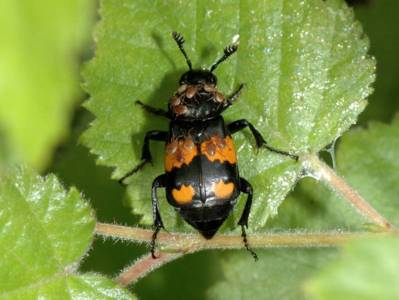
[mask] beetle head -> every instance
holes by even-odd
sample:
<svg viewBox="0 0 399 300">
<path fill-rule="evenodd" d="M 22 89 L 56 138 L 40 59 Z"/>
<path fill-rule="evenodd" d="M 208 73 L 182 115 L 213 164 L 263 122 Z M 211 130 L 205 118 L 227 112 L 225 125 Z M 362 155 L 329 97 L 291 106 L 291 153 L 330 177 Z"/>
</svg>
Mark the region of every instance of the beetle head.
<svg viewBox="0 0 399 300">
<path fill-rule="evenodd" d="M 209 85 L 216 86 L 217 82 L 217 78 L 211 71 L 205 70 L 189 70 L 181 76 L 180 81 L 179 80 L 180 85 L 205 85 L 205 84 Z"/>
<path fill-rule="evenodd" d="M 193 120 L 207 120 L 219 115 L 227 104 L 225 97 L 216 88 L 217 82 L 217 78 L 213 73 L 217 66 L 225 60 L 237 50 L 237 44 L 231 45 L 225 48 L 223 56 L 216 61 L 208 70 L 193 70 L 191 62 L 183 47 L 184 39 L 180 34 L 174 32 L 173 37 L 186 60 L 189 70 L 182 75 L 179 82 L 180 86 L 174 96 L 170 99 L 169 108 L 172 115 L 177 119 L 192 121 Z"/>
</svg>

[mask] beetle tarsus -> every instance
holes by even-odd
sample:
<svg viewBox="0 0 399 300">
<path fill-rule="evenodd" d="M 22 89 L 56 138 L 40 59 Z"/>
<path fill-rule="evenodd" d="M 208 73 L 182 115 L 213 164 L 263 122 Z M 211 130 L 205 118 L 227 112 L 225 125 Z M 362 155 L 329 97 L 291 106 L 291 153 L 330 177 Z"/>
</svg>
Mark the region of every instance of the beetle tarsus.
<svg viewBox="0 0 399 300">
<path fill-rule="evenodd" d="M 248 195 L 243 212 L 238 223 L 241 227 L 242 228 L 242 232 L 241 237 L 242 235 L 244 245 L 247 251 L 249 251 L 256 261 L 258 258 L 256 254 L 249 246 L 245 229 L 245 227 L 248 228 L 248 220 L 252 204 L 253 194 L 253 189 L 251 185 L 248 181 L 241 177 L 240 180 L 240 191 Z"/>
<path fill-rule="evenodd" d="M 299 157 L 298 156 L 285 151 L 279 150 L 274 148 L 270 146 L 265 142 L 266 143 L 262 146 L 264 147 L 270 151 L 281 155 L 287 156 L 295 160 L 296 161 L 298 161 Z"/>
<path fill-rule="evenodd" d="M 157 259 L 158 258 L 155 254 L 156 242 L 157 236 L 161 228 L 161 226 L 155 226 L 155 228 L 152 237 L 151 241 L 150 246 L 151 255 L 153 259 Z"/>
<path fill-rule="evenodd" d="M 258 259 L 258 255 L 257 257 L 256 251 L 255 253 L 250 247 L 247 239 L 247 235 L 245 230 L 245 226 L 243 225 L 241 225 L 242 232 L 241 237 L 242 235 L 244 245 L 247 251 L 251 254 L 255 261 L 259 260 Z"/>
<path fill-rule="evenodd" d="M 144 167 L 146 163 L 150 162 L 152 161 L 144 160 L 137 165 L 137 166 L 127 173 L 121 178 L 118 181 L 119 184 L 124 184 L 124 180 L 129 177 L 131 176 L 140 170 Z"/>
</svg>

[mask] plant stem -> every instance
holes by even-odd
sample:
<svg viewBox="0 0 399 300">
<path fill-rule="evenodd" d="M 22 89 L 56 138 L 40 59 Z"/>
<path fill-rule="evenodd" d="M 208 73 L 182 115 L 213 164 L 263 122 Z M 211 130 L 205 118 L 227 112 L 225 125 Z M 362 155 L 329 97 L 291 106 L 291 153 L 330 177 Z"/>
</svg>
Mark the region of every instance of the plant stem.
<svg viewBox="0 0 399 300">
<path fill-rule="evenodd" d="M 210 240 L 206 240 L 197 234 L 174 233 L 160 232 L 158 236 L 158 242 L 162 247 L 162 251 L 157 253 L 157 258 L 153 259 L 150 254 L 144 256 L 128 267 L 118 276 L 117 280 L 121 285 L 126 286 L 135 282 L 146 275 L 153 270 L 186 254 L 208 249 L 243 249 L 243 243 L 241 235 L 220 235 L 216 236 Z M 257 248 L 300 247 L 331 247 L 338 246 L 350 240 L 368 236 L 386 235 L 386 232 L 378 233 L 364 233 L 360 232 L 354 233 L 349 232 L 345 233 L 339 232 L 311 233 L 291 232 L 289 233 L 273 233 L 251 234 L 249 238 L 250 247 Z M 144 229 L 111 224 L 97 223 L 96 228 L 96 234 L 101 236 L 127 240 L 137 242 L 150 242 L 153 231 Z"/>
<path fill-rule="evenodd" d="M 178 258 L 184 254 L 182 253 L 169 253 L 163 252 L 158 254 L 157 258 L 153 259 L 151 255 L 146 255 L 141 258 L 135 262 L 130 266 L 123 270 L 116 280 L 120 285 L 125 286 L 135 283 L 139 279 L 143 277 L 153 270 L 158 268 L 167 263 Z"/>
<path fill-rule="evenodd" d="M 315 155 L 309 155 L 303 159 L 306 171 L 310 172 L 313 176 L 322 181 L 340 195 L 351 204 L 353 205 L 360 214 L 379 226 L 386 230 L 394 230 L 395 228 L 393 224 L 392 224 L 372 207 L 367 201 L 342 178 L 335 173 L 328 165 L 323 162 Z"/>
<path fill-rule="evenodd" d="M 349 240 L 370 235 L 370 233 L 341 233 L 337 232 L 315 233 L 309 233 L 294 232 L 290 233 L 273 233 L 251 234 L 248 238 L 251 247 L 256 248 L 296 247 L 328 247 L 337 246 Z M 158 236 L 158 243 L 168 251 L 184 253 L 190 253 L 207 249 L 243 249 L 243 243 L 241 235 L 218 235 L 210 240 L 206 240 L 197 234 L 172 233 L 160 232 Z M 101 236 L 127 240 L 138 242 L 147 242 L 151 241 L 152 231 L 150 230 L 111 224 L 98 223 L 96 226 L 96 234 Z"/>
<path fill-rule="evenodd" d="M 132 265 L 126 268 L 116 280 L 122 285 L 126 286 L 137 281 L 153 270 L 184 255 L 185 254 L 207 249 L 243 249 L 243 243 L 241 235 L 219 235 L 210 240 L 206 240 L 197 234 L 172 233 L 160 232 L 158 236 L 158 243 L 163 246 L 163 251 L 157 254 L 157 258 L 153 259 L 150 254 L 141 258 Z M 396 233 L 395 227 L 372 207 L 360 194 L 351 187 L 328 166 L 315 155 L 310 155 L 302 158 L 305 170 L 326 184 L 355 207 L 358 212 L 387 231 L 392 231 Z M 272 233 L 254 234 L 250 235 L 249 240 L 251 247 L 256 248 L 296 247 L 327 247 L 338 246 L 349 240 L 366 236 L 375 235 L 381 235 L 387 233 L 353 233 L 349 232 L 345 233 L 334 232 L 318 233 L 297 233 Z M 96 234 L 106 237 L 129 240 L 137 242 L 147 242 L 151 241 L 153 232 L 149 230 L 138 228 L 109 224 L 97 223 L 96 228 Z"/>
</svg>

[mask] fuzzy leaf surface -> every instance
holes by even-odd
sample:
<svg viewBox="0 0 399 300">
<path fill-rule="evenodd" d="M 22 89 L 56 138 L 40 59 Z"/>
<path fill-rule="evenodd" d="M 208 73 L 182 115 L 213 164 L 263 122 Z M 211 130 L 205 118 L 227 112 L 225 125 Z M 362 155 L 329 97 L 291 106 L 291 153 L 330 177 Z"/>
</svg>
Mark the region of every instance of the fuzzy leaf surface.
<svg viewBox="0 0 399 300">
<path fill-rule="evenodd" d="M 2 255 L 0 262 L 0 299 L 36 299 L 40 298 L 63 299 L 80 299 L 84 297 L 100 299 L 131 299 L 127 291 L 117 287 L 112 281 L 95 274 L 79 274 L 76 270 L 82 257 L 87 251 L 91 243 L 93 236 L 95 221 L 92 211 L 76 189 L 65 190 L 53 174 L 43 178 L 26 168 L 13 168 L 1 176 L 0 181 L 0 251 Z"/>
<path fill-rule="evenodd" d="M 170 35 L 172 31 L 180 31 L 185 37 L 187 50 L 195 67 L 208 67 L 220 55 L 223 48 L 238 34 L 241 45 L 237 53 L 217 69 L 220 90 L 229 95 L 243 82 L 247 85 L 239 100 L 225 115 L 227 121 L 246 118 L 258 128 L 271 146 L 297 154 L 317 152 L 338 137 L 354 123 L 366 104 L 365 98 L 371 93 L 370 85 L 374 80 L 375 61 L 367 55 L 369 41 L 363 35 L 360 24 L 354 20 L 353 13 L 341 0 L 271 1 L 216 1 L 206 2 L 154 1 L 113 1 L 102 1 L 101 10 L 102 20 L 98 28 L 96 56 L 85 69 L 86 88 L 92 99 L 85 106 L 97 117 L 83 136 L 83 141 L 98 158 L 98 163 L 116 168 L 112 177 L 119 178 L 139 163 L 144 134 L 149 130 L 165 130 L 168 122 L 149 115 L 134 104 L 136 98 L 158 108 L 166 108 L 168 100 L 176 89 L 179 77 L 186 69 L 183 59 Z M 254 184 L 255 198 L 250 223 L 252 229 L 264 226 L 268 217 L 277 213 L 277 208 L 298 179 L 300 166 L 290 159 L 262 150 L 256 153 L 252 137 L 245 130 L 235 137 L 241 175 Z M 128 197 L 134 212 L 143 216 L 143 223 L 151 223 L 150 192 L 152 178 L 162 173 L 162 145 L 153 145 L 154 167 L 146 166 L 143 171 L 131 177 Z M 167 227 L 172 230 L 177 223 L 174 212 L 161 209 Z"/>
<path fill-rule="evenodd" d="M 351 131 L 343 137 L 342 142 L 337 153 L 338 170 L 344 177 L 367 201 L 396 226 L 399 226 L 399 202 L 397 196 L 399 192 L 399 164 L 398 160 L 399 154 L 399 115 L 396 115 L 391 124 L 386 124 L 378 122 L 370 122 L 367 129 L 359 129 Z"/>
<path fill-rule="evenodd" d="M 379 212 L 393 224 L 399 227 L 399 204 L 397 197 L 399 190 L 397 183 L 399 179 L 399 166 L 397 160 L 399 156 L 399 114 L 390 124 L 378 122 L 370 122 L 367 129 L 357 128 L 344 135 L 340 141 L 336 154 L 337 158 L 337 172 Z M 344 230 L 365 230 L 370 224 L 355 211 L 352 206 L 331 191 L 313 179 L 304 179 L 297 187 L 294 193 L 280 206 L 279 215 L 269 224 L 274 228 L 288 228 L 295 229 L 304 228 L 316 230 L 340 228 Z"/>
</svg>

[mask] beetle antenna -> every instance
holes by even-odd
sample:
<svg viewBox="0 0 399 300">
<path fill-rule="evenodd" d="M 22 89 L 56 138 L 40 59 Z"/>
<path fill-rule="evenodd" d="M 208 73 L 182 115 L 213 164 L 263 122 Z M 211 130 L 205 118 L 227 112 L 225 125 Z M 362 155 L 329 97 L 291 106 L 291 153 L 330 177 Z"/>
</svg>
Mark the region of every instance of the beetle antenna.
<svg viewBox="0 0 399 300">
<path fill-rule="evenodd" d="M 180 33 L 174 32 L 172 34 L 173 38 L 176 42 L 180 50 L 184 56 L 188 65 L 189 69 L 192 70 L 192 65 L 191 61 L 188 56 L 184 49 L 183 45 L 185 41 L 183 37 Z"/>
<path fill-rule="evenodd" d="M 236 43 L 228 46 L 224 49 L 224 53 L 222 57 L 220 58 L 211 66 L 210 71 L 211 72 L 212 72 L 216 69 L 218 65 L 224 61 L 230 56 L 237 51 L 238 47 L 238 44 Z"/>
</svg>

